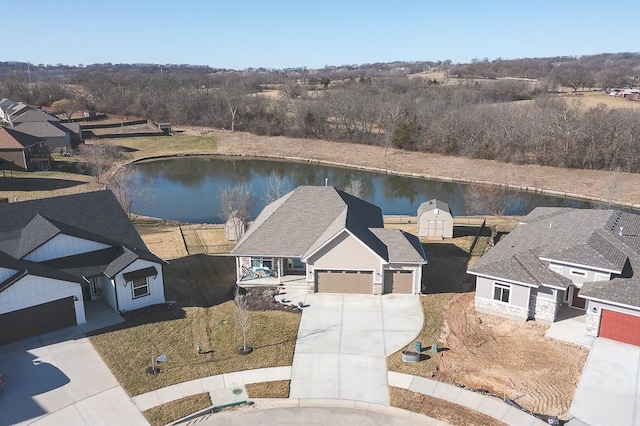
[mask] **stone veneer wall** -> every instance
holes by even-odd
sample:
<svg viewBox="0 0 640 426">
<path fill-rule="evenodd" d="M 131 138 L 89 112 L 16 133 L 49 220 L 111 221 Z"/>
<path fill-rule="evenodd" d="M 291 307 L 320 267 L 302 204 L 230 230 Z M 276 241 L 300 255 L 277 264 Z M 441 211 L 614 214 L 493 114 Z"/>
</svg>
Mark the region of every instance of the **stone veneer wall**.
<svg viewBox="0 0 640 426">
<path fill-rule="evenodd" d="M 558 305 L 555 299 L 551 299 L 543 297 L 539 297 L 535 295 L 531 295 L 531 299 L 530 306 L 532 307 L 533 317 L 536 321 L 539 321 L 551 323 L 555 321 L 556 316 L 558 308 Z"/>
<path fill-rule="evenodd" d="M 597 337 L 599 333 L 600 317 L 601 309 L 598 309 L 597 313 L 592 312 L 589 309 L 586 313 L 585 324 L 585 334 L 590 336 Z"/>
<path fill-rule="evenodd" d="M 373 294 L 376 295 L 382 295 L 382 287 L 383 287 L 381 283 L 374 283 L 373 288 Z"/>
<path fill-rule="evenodd" d="M 526 321 L 529 316 L 528 308 L 524 308 L 487 299 L 476 297 L 475 300 L 475 309 L 480 312 L 492 315 L 495 315 L 511 319 L 522 321 Z"/>
</svg>

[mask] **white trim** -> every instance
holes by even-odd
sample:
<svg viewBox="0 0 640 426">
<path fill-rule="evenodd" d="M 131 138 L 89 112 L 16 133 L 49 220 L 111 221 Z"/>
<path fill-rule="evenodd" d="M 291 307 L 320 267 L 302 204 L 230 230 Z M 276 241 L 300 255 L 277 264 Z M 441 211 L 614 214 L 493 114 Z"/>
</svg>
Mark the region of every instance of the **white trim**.
<svg viewBox="0 0 640 426">
<path fill-rule="evenodd" d="M 146 285 L 142 286 L 142 285 L 136 288 L 141 288 L 146 287 L 147 289 L 146 293 L 141 295 L 136 296 L 135 294 L 135 290 L 134 281 L 137 281 L 135 280 L 130 281 L 126 281 L 124 282 L 131 283 L 132 299 L 136 299 L 148 296 L 151 294 L 150 289 L 151 291 L 149 282 L 148 277 L 146 277 L 137 280 L 140 280 L 144 279 Z"/>
<path fill-rule="evenodd" d="M 588 301 L 592 301 L 602 303 L 607 305 L 611 305 L 625 308 L 637 311 L 640 313 L 640 307 L 636 306 L 633 306 L 611 301 L 601 299 L 588 296 L 584 296 L 582 297 Z M 604 309 L 601 306 L 600 309 Z"/>
<path fill-rule="evenodd" d="M 591 265 L 578 264 L 574 263 L 560 261 L 556 259 L 545 258 L 541 257 L 540 260 L 560 264 L 566 266 L 572 266 L 580 268 L 584 268 L 588 270 L 597 271 L 601 271 L 618 274 L 622 274 L 622 270 L 615 270 L 603 268 L 595 267 Z"/>
<path fill-rule="evenodd" d="M 511 305 L 511 300 L 513 291 L 512 284 L 497 281 L 493 281 L 492 286 L 492 292 L 491 299 L 492 301 L 507 305 Z M 495 296 L 495 291 L 496 287 L 501 287 L 503 291 L 504 290 L 508 290 L 508 300 L 509 301 L 505 302 L 500 299 L 496 299 Z"/>
<path fill-rule="evenodd" d="M 466 273 L 472 275 L 479 277 L 505 282 L 512 284 L 522 285 L 528 287 L 535 288 L 539 288 L 539 285 L 528 283 L 521 282 L 500 277 L 492 276 L 484 274 L 473 272 L 467 270 Z M 546 284 L 542 284 L 545 286 L 556 288 Z M 565 288 L 556 287 L 559 289 L 563 289 Z"/>
</svg>

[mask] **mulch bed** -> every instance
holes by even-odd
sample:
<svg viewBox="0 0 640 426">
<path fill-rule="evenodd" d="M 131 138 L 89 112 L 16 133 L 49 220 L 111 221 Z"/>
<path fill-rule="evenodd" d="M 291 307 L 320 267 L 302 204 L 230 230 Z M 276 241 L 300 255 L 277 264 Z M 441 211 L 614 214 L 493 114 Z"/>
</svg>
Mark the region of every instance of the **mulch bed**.
<svg viewBox="0 0 640 426">
<path fill-rule="evenodd" d="M 272 287 L 253 287 L 241 289 L 242 292 L 247 295 L 248 299 L 247 299 L 250 311 L 282 311 L 296 313 L 301 313 L 301 309 L 299 307 L 281 303 L 275 300 L 274 296 L 279 293 L 277 286 Z"/>
</svg>

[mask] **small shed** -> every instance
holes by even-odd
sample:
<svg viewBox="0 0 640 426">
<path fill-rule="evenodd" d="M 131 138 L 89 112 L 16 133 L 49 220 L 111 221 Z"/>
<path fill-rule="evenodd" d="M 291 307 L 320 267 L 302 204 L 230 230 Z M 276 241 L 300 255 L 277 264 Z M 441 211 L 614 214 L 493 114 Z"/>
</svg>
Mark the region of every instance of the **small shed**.
<svg viewBox="0 0 640 426">
<path fill-rule="evenodd" d="M 237 241 L 241 239 L 244 234 L 245 230 L 245 223 L 241 220 L 237 214 L 237 211 L 233 211 L 227 220 L 225 224 L 225 237 L 227 241 Z"/>
<path fill-rule="evenodd" d="M 453 238 L 453 217 L 447 203 L 436 199 L 424 202 L 420 205 L 417 211 L 418 236 L 423 237 L 436 239 L 449 238 Z"/>
<path fill-rule="evenodd" d="M 166 135 L 170 135 L 172 132 L 172 130 L 171 123 L 159 123 L 158 126 L 159 130 Z"/>
</svg>

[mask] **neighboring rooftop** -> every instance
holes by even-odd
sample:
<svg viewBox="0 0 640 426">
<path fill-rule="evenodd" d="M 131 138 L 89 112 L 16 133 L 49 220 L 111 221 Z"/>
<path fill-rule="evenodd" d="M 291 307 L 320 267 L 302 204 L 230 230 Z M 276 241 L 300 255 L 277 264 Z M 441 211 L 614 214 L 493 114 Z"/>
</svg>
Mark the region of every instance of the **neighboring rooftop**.
<svg viewBox="0 0 640 426">
<path fill-rule="evenodd" d="M 418 217 L 425 212 L 437 209 L 451 213 L 450 210 L 449 205 L 445 202 L 435 199 L 434 199 L 424 202 L 418 207 L 417 214 Z"/>
</svg>

